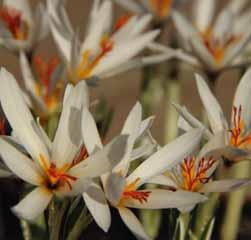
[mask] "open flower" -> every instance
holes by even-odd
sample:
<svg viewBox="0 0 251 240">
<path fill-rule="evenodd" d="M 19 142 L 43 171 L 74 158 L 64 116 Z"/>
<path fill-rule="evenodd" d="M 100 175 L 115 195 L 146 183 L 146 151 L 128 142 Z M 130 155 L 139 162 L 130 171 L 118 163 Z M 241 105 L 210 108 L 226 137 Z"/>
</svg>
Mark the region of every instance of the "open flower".
<svg viewBox="0 0 251 240">
<path fill-rule="evenodd" d="M 32 13 L 28 0 L 21 0 L 17 1 L 13 0 L 4 0 L 0 8 L 0 44 L 12 50 L 24 50 L 28 51 L 30 50 L 49 33 L 48 16 L 44 5 L 40 2 L 35 11 L 35 14 Z"/>
<path fill-rule="evenodd" d="M 251 69 L 249 69 L 242 78 L 238 86 L 234 97 L 232 115 L 230 123 L 229 125 L 218 102 L 201 76 L 196 75 L 196 80 L 197 86 L 201 99 L 206 111 L 210 125 L 211 130 L 206 129 L 205 136 L 209 139 L 214 139 L 213 146 L 214 149 L 218 149 L 218 155 L 229 161 L 237 161 L 251 159 L 251 134 L 250 130 L 251 118 L 251 113 L 249 104 L 251 91 L 250 79 L 251 77 Z M 179 122 L 180 129 L 188 130 L 192 127 L 206 127 L 189 113 L 186 109 L 176 105 L 177 109 L 182 117 Z"/>
<path fill-rule="evenodd" d="M 194 6 L 195 12 L 194 24 L 190 22 L 183 15 L 176 11 L 172 13 L 173 20 L 181 38 L 182 43 L 186 52 L 181 58 L 191 64 L 204 68 L 207 72 L 216 72 L 226 68 L 243 65 L 248 63 L 247 60 L 242 58 L 243 55 L 251 37 L 251 31 L 249 28 L 250 13 L 242 16 L 238 15 L 240 7 L 242 1 L 232 1 L 239 3 L 226 6 L 216 18 L 216 0 L 198 0 Z"/>
<path fill-rule="evenodd" d="M 30 157 L 26 156 L 8 141 L 4 138 L 0 138 L 0 153 L 4 162 L 11 171 L 22 180 L 35 186 L 35 189 L 16 205 L 12 210 L 19 216 L 26 219 L 31 220 L 40 215 L 46 208 L 54 195 L 61 196 L 69 196 L 82 194 L 92 178 L 97 177 L 113 168 L 123 156 L 126 147 L 127 137 L 124 135 L 119 136 L 109 143 L 102 149 L 92 154 L 88 155 L 83 147 L 83 142 L 80 129 L 82 113 L 83 108 L 88 106 L 89 99 L 86 85 L 83 81 L 75 87 L 68 85 L 65 93 L 62 113 L 56 133 L 53 141 L 51 142 L 40 125 L 35 122 L 24 100 L 23 95 L 14 78 L 10 73 L 2 69 L 0 75 L 1 83 L 0 98 L 3 109 L 10 124 L 15 134 L 25 149 L 28 153 Z"/>
<path fill-rule="evenodd" d="M 202 134 L 202 130 L 193 130 L 177 139 L 173 142 L 161 148 L 153 154 L 131 173 L 129 173 L 130 162 L 132 161 L 132 156 L 135 151 L 134 146 L 136 141 L 148 124 L 145 119 L 142 123 L 141 117 L 142 111 L 140 104 L 136 104 L 130 113 L 123 127 L 122 133 L 128 135 L 128 145 L 127 150 L 121 162 L 113 169 L 111 174 L 106 174 L 101 177 L 103 188 L 96 184 L 94 184 L 84 193 L 84 197 L 86 204 L 98 225 L 105 231 L 109 229 L 111 218 L 109 208 L 105 199 L 107 198 L 110 205 L 118 210 L 121 217 L 124 222 L 133 233 L 138 237 L 142 239 L 149 239 L 142 226 L 139 221 L 130 209 L 131 208 L 155 209 L 185 207 L 188 204 L 194 204 L 206 200 L 206 197 L 196 193 L 189 193 L 182 191 L 172 191 L 157 189 L 141 189 L 142 185 L 152 178 L 161 174 L 167 170 L 172 168 L 184 158 L 188 154 L 192 153 L 198 145 L 201 139 Z M 103 147 L 93 118 L 89 112 L 90 117 L 86 117 L 83 123 L 83 137 L 88 153 L 92 153 L 95 149 Z"/>
<path fill-rule="evenodd" d="M 47 62 L 43 61 L 42 57 L 36 56 L 34 59 L 34 64 L 36 72 L 36 81 L 31 70 L 30 66 L 24 53 L 20 51 L 20 64 L 26 92 L 27 91 L 30 102 L 31 108 L 37 113 L 35 114 L 41 117 L 41 118 L 45 118 L 52 114 L 59 109 L 60 103 L 61 98 L 62 100 L 62 94 L 64 89 L 64 85 L 63 81 L 60 81 L 61 75 L 62 72 L 57 58 L 52 58 Z"/>
<path fill-rule="evenodd" d="M 251 179 L 229 179 L 213 180 L 213 175 L 219 163 L 218 159 L 214 157 L 212 150 L 213 150 L 212 146 L 214 146 L 214 139 L 212 139 L 204 146 L 197 156 L 195 155 L 187 155 L 182 162 L 164 174 L 160 176 L 154 178 L 149 182 L 153 183 L 167 186 L 168 189 L 175 191 L 180 190 L 190 192 L 197 192 L 202 194 L 206 194 L 214 192 L 220 193 L 233 191 L 245 186 L 251 183 Z M 183 212 L 191 211 L 195 206 L 195 204 L 184 206 L 178 209 Z"/>
<path fill-rule="evenodd" d="M 157 19 L 164 19 L 169 16 L 172 6 L 174 1 L 172 0 L 113 0 L 128 10 L 132 12 L 137 14 L 141 14 L 149 12 L 153 14 Z"/>
<path fill-rule="evenodd" d="M 87 34 L 84 41 L 80 42 L 77 35 L 73 31 L 65 14 L 59 13 L 58 9 L 63 10 L 62 6 L 58 6 L 51 1 L 48 1 L 48 7 L 51 21 L 51 30 L 57 45 L 66 65 L 70 82 L 75 83 L 81 80 L 96 76 L 102 78 L 109 77 L 132 68 L 165 60 L 173 56 L 165 53 L 158 53 L 148 57 L 139 58 L 135 57 L 137 55 L 153 41 L 155 37 L 159 34 L 159 30 L 150 31 L 143 33 L 151 19 L 151 15 L 145 15 L 141 17 L 135 16 L 122 16 L 112 28 L 112 4 L 110 0 L 106 0 L 102 2 L 95 0 L 90 15 L 90 22 L 88 28 Z"/>
</svg>

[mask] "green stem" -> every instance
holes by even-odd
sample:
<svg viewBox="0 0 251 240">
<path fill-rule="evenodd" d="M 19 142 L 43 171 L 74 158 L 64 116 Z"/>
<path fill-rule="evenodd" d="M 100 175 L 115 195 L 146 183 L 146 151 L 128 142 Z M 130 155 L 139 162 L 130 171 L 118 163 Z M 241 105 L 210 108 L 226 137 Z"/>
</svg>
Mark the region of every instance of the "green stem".
<svg viewBox="0 0 251 240">
<path fill-rule="evenodd" d="M 174 107 L 170 103 L 175 103 L 179 104 L 180 103 L 180 99 L 181 85 L 179 80 L 177 79 L 168 79 L 165 90 L 165 101 L 164 101 L 166 106 L 165 115 L 165 129 L 164 142 L 167 143 L 176 138 L 177 136 L 177 128 L 178 114 Z"/>
<path fill-rule="evenodd" d="M 177 223 L 175 233 L 173 237 L 173 240 L 185 240 L 186 238 L 189 227 L 190 219 L 191 217 L 189 213 L 181 213 L 178 219 L 177 218 Z"/>
<path fill-rule="evenodd" d="M 247 189 L 246 190 L 245 188 L 238 191 L 233 192 L 228 195 L 227 202 L 226 210 L 221 231 L 221 239 L 224 240 L 233 240 L 237 239 L 237 236 L 242 213 L 242 210 L 245 200 Z M 233 174 L 232 174 L 234 178 L 246 178 L 250 177 L 250 168 L 251 166 L 249 161 L 243 161 L 245 162 L 238 163 L 233 169 Z"/>
<path fill-rule="evenodd" d="M 23 235 L 24 240 L 32 240 L 32 235 L 30 227 L 28 222 L 24 220 L 20 220 L 20 223 Z"/>
<path fill-rule="evenodd" d="M 219 198 L 220 194 L 218 193 L 212 193 L 209 198 L 207 202 L 204 204 L 199 205 L 196 214 L 196 218 L 194 234 L 200 239 L 205 229 L 205 228 L 214 215 L 219 201 Z"/>
<path fill-rule="evenodd" d="M 86 207 L 84 207 L 79 217 L 74 225 L 67 238 L 67 240 L 78 240 L 83 232 L 89 225 L 92 221 L 93 220 L 91 215 L 87 213 L 89 212 L 88 211 Z"/>
<path fill-rule="evenodd" d="M 48 221 L 50 236 L 49 240 L 61 240 L 60 236 L 61 234 L 63 220 L 65 213 L 66 210 L 69 205 L 69 201 L 70 200 L 66 199 L 62 202 L 56 202 L 55 199 L 50 203 L 49 210 L 49 216 Z"/>
</svg>

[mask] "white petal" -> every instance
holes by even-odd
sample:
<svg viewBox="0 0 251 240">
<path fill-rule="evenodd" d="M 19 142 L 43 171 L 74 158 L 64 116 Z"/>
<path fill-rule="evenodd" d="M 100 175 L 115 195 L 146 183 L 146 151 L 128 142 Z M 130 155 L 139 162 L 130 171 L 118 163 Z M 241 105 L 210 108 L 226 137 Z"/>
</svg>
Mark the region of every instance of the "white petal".
<svg viewBox="0 0 251 240">
<path fill-rule="evenodd" d="M 29 183 L 36 185 L 40 185 L 42 181 L 42 177 L 39 172 L 34 162 L 33 162 L 27 157 L 22 153 L 19 151 L 9 143 L 1 138 L 0 139 L 0 154 L 2 159 L 8 168 L 16 175 L 23 180 Z"/>
<path fill-rule="evenodd" d="M 201 194 L 192 192 L 184 191 L 171 191 L 159 189 L 145 189 L 141 191 L 144 192 L 150 192 L 149 196 L 146 201 L 141 203 L 137 200 L 131 199 L 127 200 L 125 204 L 127 207 L 145 209 L 158 209 L 173 208 L 177 208 L 189 205 L 195 204 L 206 201 L 208 197 L 206 197 Z"/>
<path fill-rule="evenodd" d="M 137 218 L 133 213 L 132 211 L 126 208 L 125 208 L 119 207 L 121 208 L 118 208 L 119 213 L 123 221 L 130 230 L 136 237 L 138 239 L 146 240 L 150 240 L 150 237 L 148 236 L 143 228 L 143 227 Z"/>
<path fill-rule="evenodd" d="M 148 44 L 156 38 L 160 31 L 156 30 L 144 34 L 129 41 L 127 41 L 127 43 L 116 45 L 110 53 L 102 59 L 95 69 L 94 68 L 93 74 L 96 75 L 104 74 L 112 69 L 117 67 L 120 65 L 125 63 L 142 51 Z"/>
<path fill-rule="evenodd" d="M 30 91 L 34 93 L 35 93 L 36 86 L 36 82 L 35 81 L 33 75 L 31 71 L 31 69 L 25 54 L 24 52 L 20 52 L 20 59 L 19 57 L 20 64 L 22 75 L 26 90 Z"/>
<path fill-rule="evenodd" d="M 30 193 L 21 200 L 17 205 L 12 208 L 12 210 L 19 218 L 23 218 L 27 220 L 31 221 L 40 216 L 44 211 L 47 207 L 52 198 L 52 194 L 47 190 L 41 187 L 38 187 Z"/>
<path fill-rule="evenodd" d="M 248 130 L 249 129 L 251 122 L 251 110 L 250 106 L 251 86 L 251 80 L 250 82 L 251 76 L 251 69 L 248 69 L 248 70 L 242 78 L 236 90 L 233 106 L 239 108 L 240 106 L 242 107 L 241 118 L 244 120 L 245 126 Z M 233 120 L 233 115 L 232 118 Z"/>
<path fill-rule="evenodd" d="M 125 176 L 128 170 L 130 161 L 130 157 L 133 150 L 134 145 L 137 138 L 142 118 L 142 107 L 141 105 L 138 101 L 130 112 L 124 124 L 121 134 L 129 135 L 128 140 L 127 151 L 122 161 L 116 166 L 114 171 L 119 172 L 124 176 Z"/>
<path fill-rule="evenodd" d="M 190 39 L 191 35 L 196 34 L 197 36 L 198 32 L 197 31 L 189 21 L 189 20 L 184 17 L 183 15 L 176 11 L 173 11 L 172 13 L 172 17 L 175 25 L 178 31 L 182 38 L 182 40 L 187 41 Z"/>
<path fill-rule="evenodd" d="M 175 188 L 175 189 L 177 188 L 177 184 L 170 178 L 164 175 L 158 175 L 160 176 L 156 176 L 148 180 L 147 183 L 149 183 L 161 185 Z"/>
<path fill-rule="evenodd" d="M 204 135 L 208 138 L 212 137 L 212 135 L 208 129 L 196 118 L 188 111 L 186 107 L 182 106 L 179 105 L 174 103 L 175 104 L 173 104 L 176 109 L 183 119 L 190 127 L 194 128 L 198 128 L 205 129 Z"/>
<path fill-rule="evenodd" d="M 208 29 L 212 23 L 214 15 L 215 15 L 216 1 L 214 0 L 197 0 L 194 4 L 193 2 L 194 8 L 194 15 L 196 26 L 200 31 L 201 32 L 203 33 L 208 30 Z"/>
<path fill-rule="evenodd" d="M 81 178 L 82 177 L 97 177 L 107 172 L 112 170 L 112 169 L 124 156 L 126 151 L 127 145 L 128 136 L 122 135 L 120 135 L 112 140 L 111 142 L 106 145 L 103 149 L 96 151 L 85 160 L 81 162 L 75 166 L 69 171 L 70 175 L 76 176 Z"/>
<path fill-rule="evenodd" d="M 135 1 L 133 0 L 126 0 L 128 1 L 120 0 L 115 0 L 115 2 L 116 2 L 126 9 L 134 13 L 138 13 L 138 14 L 143 12 L 143 10 L 142 6 Z"/>
<path fill-rule="evenodd" d="M 98 49 L 99 49 L 100 43 L 101 40 L 105 32 L 109 30 L 111 23 L 113 10 L 112 12 L 112 5 L 111 1 L 109 1 L 105 0 L 102 4 L 97 11 L 97 16 L 93 16 L 93 19 L 91 19 L 92 23 L 91 21 L 89 31 L 87 34 L 87 36 L 82 46 L 81 47 L 81 52 L 89 51 L 94 54 L 95 54 Z"/>
<path fill-rule="evenodd" d="M 40 155 L 41 154 L 48 159 L 49 159 L 48 151 L 45 145 L 39 137 L 36 132 L 37 127 L 32 115 L 29 110 L 24 100 L 22 92 L 14 78 L 11 74 L 4 69 L 2 69 L 0 73 L 1 84 L 0 93 L 0 98 L 3 110 L 11 126 L 15 132 L 18 138 L 21 139 L 22 143 L 25 147 L 28 152 L 29 152 L 33 159 L 39 161 Z"/>
<path fill-rule="evenodd" d="M 138 134 L 137 139 L 139 139 L 144 136 L 147 132 L 152 127 L 155 117 L 156 116 L 151 116 L 141 122 L 139 132 L 138 130 Z"/>
<path fill-rule="evenodd" d="M 242 0 L 234 1 L 236 0 L 233 0 L 229 1 L 229 3 L 227 7 L 237 15 L 240 14 L 240 13 L 248 2 L 250 0 Z"/>
<path fill-rule="evenodd" d="M 213 132 L 216 133 L 220 131 L 224 130 L 225 122 L 223 122 L 224 116 L 222 109 L 214 95 L 212 93 L 204 79 L 200 76 L 201 75 L 196 74 L 196 82 L 199 94 L 203 104 L 207 113 L 208 119 Z"/>
<path fill-rule="evenodd" d="M 101 229 L 102 229 L 106 232 L 107 232 L 110 226 L 111 222 L 111 217 L 110 210 L 108 205 L 103 191 L 100 186 L 94 183 L 87 189 L 87 190 L 83 195 L 84 200 L 88 209 L 91 213 L 95 221 Z"/>
<path fill-rule="evenodd" d="M 212 181 L 207 183 L 203 185 L 202 189 L 200 189 L 200 192 L 206 192 L 204 193 L 215 192 L 227 192 L 234 191 L 242 187 L 249 185 L 251 182 L 251 180 L 249 179 L 223 179 L 225 180 Z"/>
<path fill-rule="evenodd" d="M 84 141 L 84 144 L 89 154 L 90 154 L 97 148 L 102 149 L 103 147 L 103 145 L 100 137 L 98 131 L 95 121 L 93 117 L 87 108 L 86 107 L 83 111 L 82 116 L 82 133 Z"/>
<path fill-rule="evenodd" d="M 58 168 L 71 161 L 72 161 L 79 150 L 81 145 L 83 141 L 81 131 L 81 115 L 83 107 L 88 107 L 89 103 L 89 98 L 88 89 L 85 82 L 81 81 L 71 90 L 70 94 L 64 102 L 63 108 L 59 122 L 58 128 L 53 142 L 52 151 L 52 158 L 56 163 Z"/>
<path fill-rule="evenodd" d="M 146 160 L 127 178 L 127 182 L 132 182 L 139 178 L 140 178 L 139 185 L 140 185 L 152 178 L 152 177 L 160 175 L 167 170 L 171 169 L 184 159 L 184 158 L 192 153 L 196 149 L 197 149 L 202 137 L 203 131 L 198 129 L 194 129 L 189 132 L 183 135 L 165 146 Z"/>
<path fill-rule="evenodd" d="M 32 14 L 30 6 L 28 0 L 17 0 L 19 1 L 11 0 L 4 0 L 3 3 L 5 5 L 11 8 L 15 9 L 19 11 L 21 11 L 21 15 L 24 20 L 29 22 L 29 24 L 32 23 Z"/>
</svg>

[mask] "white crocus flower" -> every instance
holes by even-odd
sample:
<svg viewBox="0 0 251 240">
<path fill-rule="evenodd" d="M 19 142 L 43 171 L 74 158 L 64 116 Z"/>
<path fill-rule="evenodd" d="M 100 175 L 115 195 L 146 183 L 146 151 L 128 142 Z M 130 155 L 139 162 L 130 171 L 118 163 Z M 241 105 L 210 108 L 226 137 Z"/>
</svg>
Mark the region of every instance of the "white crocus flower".
<svg viewBox="0 0 251 240">
<path fill-rule="evenodd" d="M 242 56 L 243 56 L 248 43 L 251 37 L 251 31 L 249 27 L 250 18 L 250 14 L 246 14 L 241 17 L 237 14 L 236 7 L 231 6 L 227 6 L 216 16 L 216 0 L 198 0 L 194 6 L 195 9 L 194 24 L 191 22 L 180 13 L 175 10 L 172 14 L 173 20 L 181 38 L 182 43 L 186 52 L 181 58 L 191 64 L 196 65 L 196 67 L 200 67 L 209 72 L 217 72 L 227 68 L 239 66 L 248 63 L 247 60 L 243 60 Z"/>
<path fill-rule="evenodd" d="M 4 162 L 11 171 L 22 180 L 35 186 L 35 189 L 21 200 L 17 205 L 13 207 L 13 211 L 19 216 L 26 219 L 31 220 L 40 215 L 46 208 L 54 195 L 63 196 L 72 196 L 82 193 L 88 185 L 91 179 L 107 172 L 122 158 L 126 148 L 127 136 L 123 135 L 119 136 L 109 143 L 102 149 L 88 156 L 83 147 L 83 143 L 80 129 L 82 113 L 83 108 L 88 106 L 88 95 L 86 83 L 82 82 L 75 87 L 68 85 L 64 98 L 63 109 L 57 130 L 53 141 L 51 142 L 41 127 L 42 126 L 36 124 L 24 100 L 23 95 L 14 78 L 10 73 L 3 69 L 0 72 L 1 85 L 0 96 L 1 103 L 5 114 L 15 134 L 29 154 L 30 158 L 25 155 L 4 138 L 0 138 L 0 153 Z"/>
<path fill-rule="evenodd" d="M 15 51 L 22 50 L 29 51 L 40 41 L 49 33 L 49 27 L 48 16 L 45 7 L 42 3 L 39 3 L 34 13 L 32 11 L 29 4 L 29 0 L 17 0 L 19 1 L 11 0 L 3 0 L 0 9 L 0 44 L 10 49 Z"/>
<path fill-rule="evenodd" d="M 251 134 L 250 130 L 251 122 L 251 110 L 249 105 L 251 90 L 250 77 L 251 79 L 251 69 L 249 69 L 242 78 L 237 88 L 234 99 L 233 104 L 232 116 L 229 124 L 227 122 L 221 107 L 217 100 L 206 83 L 200 75 L 196 75 L 196 81 L 198 90 L 209 120 L 210 128 L 205 131 L 206 137 L 209 139 L 214 138 L 213 148 L 218 150 L 219 155 L 230 161 L 235 161 L 251 159 Z M 176 106 L 182 117 L 179 122 L 180 128 L 185 130 L 189 130 L 193 127 L 203 127 L 203 124 L 189 113 L 184 107 Z"/>
<path fill-rule="evenodd" d="M 81 80 L 95 76 L 102 78 L 106 78 L 130 69 L 144 65 L 156 63 L 163 61 L 172 57 L 174 53 L 157 53 L 148 57 L 135 57 L 154 40 L 159 33 L 159 30 L 143 32 L 151 20 L 151 15 L 135 16 L 130 17 L 126 16 L 121 17 L 112 28 L 112 14 L 113 16 L 112 3 L 110 0 L 106 0 L 102 2 L 95 0 L 91 11 L 87 34 L 84 41 L 80 42 L 77 35 L 73 31 L 62 5 L 53 3 L 52 1 L 47 1 L 51 22 L 51 30 L 56 43 L 67 67 L 68 74 L 71 82 L 75 83 Z"/>
<path fill-rule="evenodd" d="M 197 156 L 193 155 L 189 155 L 184 158 L 183 162 L 176 166 L 172 169 L 164 174 L 156 177 L 150 180 L 149 182 L 153 183 L 167 186 L 167 188 L 174 191 L 181 190 L 189 192 L 195 192 L 203 194 L 206 194 L 214 192 L 221 193 L 233 191 L 245 186 L 251 183 L 251 179 L 227 179 L 213 180 L 213 175 L 219 163 L 218 159 L 214 158 L 213 152 L 216 140 L 212 139 L 204 146 Z M 183 212 L 191 211 L 195 206 L 195 204 L 187 205 L 178 209 Z"/>
<path fill-rule="evenodd" d="M 141 116 L 142 110 L 140 105 L 137 103 L 130 113 L 123 127 L 122 133 L 129 135 L 128 140 L 128 147 L 123 159 L 113 170 L 111 174 L 106 174 L 101 177 L 103 188 L 94 183 L 84 194 L 84 198 L 86 203 L 96 222 L 104 231 L 108 230 L 111 222 L 111 218 L 108 204 L 105 199 L 106 197 L 110 205 L 118 210 L 121 217 L 124 222 L 133 233 L 140 239 L 149 239 L 140 222 L 129 208 L 155 209 L 185 207 L 184 206 L 198 203 L 206 200 L 206 197 L 196 193 L 189 193 L 182 191 L 172 191 L 157 189 L 140 189 L 140 187 L 150 179 L 160 174 L 173 167 L 182 160 L 184 156 L 193 152 L 200 142 L 202 134 L 202 130 L 194 130 L 182 136 L 173 142 L 165 146 L 152 155 L 131 173 L 128 172 L 134 149 L 135 142 L 142 133 L 148 124 L 148 120 L 141 121 Z M 103 148 L 102 143 L 93 118 L 89 112 L 89 117 L 86 117 L 83 123 L 83 136 L 87 150 L 90 154 L 96 149 Z M 88 115 L 86 110 L 85 116 Z"/>
<path fill-rule="evenodd" d="M 131 12 L 135 13 L 136 14 L 143 14 L 149 12 L 153 14 L 157 19 L 164 19 L 168 17 L 171 11 L 172 7 L 174 1 L 172 0 L 113 0 L 123 7 Z"/>
<path fill-rule="evenodd" d="M 65 83 L 62 81 L 61 77 L 62 70 L 56 58 L 52 58 L 49 62 L 45 62 L 39 57 L 34 57 L 34 64 L 36 68 L 36 75 L 37 77 L 36 80 L 31 69 L 25 53 L 21 51 L 20 54 L 20 63 L 21 71 L 25 88 L 25 92 L 28 96 L 31 107 L 40 118 L 46 118 L 57 111 L 60 106 L 60 102 L 62 98 Z"/>
</svg>

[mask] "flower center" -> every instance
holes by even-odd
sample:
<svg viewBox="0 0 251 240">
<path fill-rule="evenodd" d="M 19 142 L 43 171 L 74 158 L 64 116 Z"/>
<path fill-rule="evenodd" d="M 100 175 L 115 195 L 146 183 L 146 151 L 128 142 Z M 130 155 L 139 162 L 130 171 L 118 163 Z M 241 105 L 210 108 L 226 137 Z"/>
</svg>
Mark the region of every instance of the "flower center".
<svg viewBox="0 0 251 240">
<path fill-rule="evenodd" d="M 182 188 L 189 191 L 195 191 L 198 186 L 199 185 L 208 181 L 209 179 L 206 175 L 207 171 L 213 166 L 216 161 L 211 156 L 207 161 L 205 158 L 201 158 L 197 167 L 195 164 L 195 158 L 193 157 L 191 158 L 186 158 L 180 166 L 181 167 L 182 175 L 183 179 Z"/>
<path fill-rule="evenodd" d="M 242 111 L 242 107 L 240 105 L 239 108 L 235 107 L 233 107 L 233 127 L 230 131 L 231 135 L 230 143 L 232 146 L 239 147 L 246 147 L 251 144 L 251 135 L 246 133 L 245 135 L 245 124 L 243 120 L 241 118 Z"/>
<path fill-rule="evenodd" d="M 232 35 L 225 41 L 224 42 L 214 39 L 214 38 L 211 27 L 208 30 L 203 33 L 201 33 L 204 43 L 208 50 L 214 58 L 217 63 L 220 63 L 222 60 L 225 54 L 226 49 L 231 45 L 235 43 L 240 40 L 241 36 Z"/>
<path fill-rule="evenodd" d="M 76 69 L 75 69 L 69 73 L 70 78 L 73 84 L 81 80 L 85 79 L 91 76 L 92 73 L 95 68 L 106 55 L 113 50 L 114 44 L 112 40 L 112 36 L 126 24 L 130 18 L 131 17 L 127 15 L 121 17 L 114 26 L 114 29 L 110 35 L 104 35 L 101 40 L 99 46 L 100 44 L 100 49 L 96 55 L 94 57 L 92 54 L 89 50 L 84 51 L 82 54 L 82 58 L 79 64 Z"/>
<path fill-rule="evenodd" d="M 138 191 L 136 190 L 136 186 L 140 179 L 141 178 L 137 178 L 136 180 L 126 186 L 123 192 L 121 202 L 120 200 L 120 204 L 122 204 L 124 200 L 125 201 L 131 198 L 136 200 L 140 202 L 142 205 L 145 202 L 147 202 L 149 195 L 150 197 L 151 191 Z"/>
<path fill-rule="evenodd" d="M 8 29 L 14 38 L 18 40 L 26 40 L 28 37 L 29 28 L 27 22 L 25 22 L 22 18 L 22 13 L 19 11 L 13 8 L 7 7 L 4 7 L 0 8 L 0 18 Z"/>
<path fill-rule="evenodd" d="M 71 167 L 71 165 L 69 164 L 65 164 L 63 167 L 59 168 L 58 169 L 54 163 L 49 163 L 47 159 L 41 154 L 40 155 L 40 163 L 43 168 L 45 172 L 47 177 L 44 183 L 49 190 L 55 190 L 66 185 L 68 186 L 69 190 L 72 190 L 72 182 L 75 182 L 77 179 L 77 177 L 75 177 L 66 173 Z"/>
<path fill-rule="evenodd" d="M 168 15 L 169 12 L 171 8 L 172 2 L 172 0 L 149 0 L 150 4 L 150 5 L 154 11 L 155 12 L 156 12 L 158 16 L 162 18 Z"/>
<path fill-rule="evenodd" d="M 44 61 L 41 57 L 37 56 L 34 59 L 35 69 L 39 80 L 36 87 L 36 92 L 37 96 L 41 97 L 48 108 L 50 112 L 53 112 L 57 106 L 60 98 L 61 90 L 61 86 L 58 81 L 54 83 L 53 81 L 52 83 L 53 77 L 54 72 L 55 74 L 55 70 L 59 63 L 59 60 L 55 57 L 51 58 L 48 62 Z M 55 86 L 52 85 L 55 84 Z"/>
</svg>

